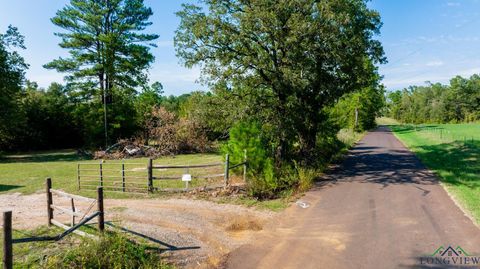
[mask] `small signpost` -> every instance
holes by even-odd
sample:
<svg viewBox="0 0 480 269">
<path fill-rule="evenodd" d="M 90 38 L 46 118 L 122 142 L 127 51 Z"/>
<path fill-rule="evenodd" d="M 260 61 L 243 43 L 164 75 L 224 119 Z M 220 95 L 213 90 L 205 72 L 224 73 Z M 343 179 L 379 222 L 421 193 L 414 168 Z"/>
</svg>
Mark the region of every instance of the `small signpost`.
<svg viewBox="0 0 480 269">
<path fill-rule="evenodd" d="M 186 183 L 186 188 L 188 191 L 189 183 L 192 179 L 192 178 L 191 174 L 183 174 L 182 177 L 182 181 Z"/>
</svg>

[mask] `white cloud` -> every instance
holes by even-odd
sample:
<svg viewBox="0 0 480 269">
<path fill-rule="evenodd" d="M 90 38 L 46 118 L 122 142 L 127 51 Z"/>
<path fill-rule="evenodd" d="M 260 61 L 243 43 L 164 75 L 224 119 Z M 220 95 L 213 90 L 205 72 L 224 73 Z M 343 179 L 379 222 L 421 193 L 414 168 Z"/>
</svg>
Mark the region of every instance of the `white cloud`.
<svg viewBox="0 0 480 269">
<path fill-rule="evenodd" d="M 434 67 L 443 66 L 444 64 L 443 62 L 439 60 L 434 60 L 436 61 L 431 61 L 426 63 L 425 65 L 430 67 Z"/>
<path fill-rule="evenodd" d="M 447 2 L 447 4 L 446 5 L 450 7 L 453 7 L 460 6 L 460 3 L 458 2 Z"/>
<path fill-rule="evenodd" d="M 383 81 L 383 83 L 388 89 L 392 90 L 404 88 L 413 85 L 422 85 L 426 82 L 429 81 L 433 83 L 448 83 L 450 79 L 458 75 L 464 77 L 469 77 L 474 74 L 480 74 L 480 68 L 476 67 L 469 67 L 462 69 L 457 66 L 445 66 L 440 70 L 435 69 L 435 71 L 431 70 L 423 70 L 418 68 L 414 68 L 407 70 L 401 73 L 395 72 L 388 74 Z"/>
</svg>

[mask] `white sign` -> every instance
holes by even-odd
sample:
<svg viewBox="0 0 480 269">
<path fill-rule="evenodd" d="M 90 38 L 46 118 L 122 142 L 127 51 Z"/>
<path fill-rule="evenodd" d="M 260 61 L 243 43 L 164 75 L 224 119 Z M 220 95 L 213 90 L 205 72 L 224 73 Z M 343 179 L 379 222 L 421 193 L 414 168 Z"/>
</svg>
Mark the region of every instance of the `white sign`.
<svg viewBox="0 0 480 269">
<path fill-rule="evenodd" d="M 182 179 L 182 181 L 187 182 L 191 181 L 192 179 L 192 178 L 191 174 L 183 174 Z"/>
</svg>

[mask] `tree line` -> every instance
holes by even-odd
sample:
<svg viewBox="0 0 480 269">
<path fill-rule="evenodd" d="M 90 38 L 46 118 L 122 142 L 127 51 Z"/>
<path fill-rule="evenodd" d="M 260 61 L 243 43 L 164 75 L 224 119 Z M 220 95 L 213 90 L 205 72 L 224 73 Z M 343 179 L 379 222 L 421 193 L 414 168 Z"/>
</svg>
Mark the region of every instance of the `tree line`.
<svg viewBox="0 0 480 269">
<path fill-rule="evenodd" d="M 426 86 L 412 86 L 402 90 L 391 92 L 387 95 L 388 104 L 386 113 L 391 117 L 406 123 L 458 123 L 475 122 L 480 120 L 480 76 L 476 74 L 467 79 L 460 76 L 451 79 L 447 85 L 439 83 L 434 84 L 430 83 Z"/>
<path fill-rule="evenodd" d="M 150 83 L 147 71 L 155 59 L 151 51 L 159 35 L 147 33 L 153 11 L 140 0 L 72 0 L 50 20 L 63 31 L 56 33 L 61 40 L 59 45 L 69 51 L 69 57 L 55 59 L 43 67 L 65 73 L 65 84 L 55 83 L 43 90 L 33 82 L 25 81 L 24 74 L 27 65 L 16 50 L 24 49 L 22 37 L 13 26 L 0 37 L 0 78 L 7 78 L 1 83 L 2 112 L 0 116 L 0 150 L 21 150 L 75 147 L 104 147 L 124 138 L 135 139 L 159 147 L 170 139 L 193 145 L 199 144 L 188 140 L 215 142 L 234 159 L 243 157 L 243 149 L 247 149 L 249 155 L 259 157 L 251 159 L 251 178 L 258 179 L 256 196 L 269 196 L 295 184 L 301 169 L 315 169 L 324 165 L 342 146 L 336 135 L 341 128 L 364 130 L 374 127 L 376 116 L 384 105 L 384 92 L 376 66 L 386 62 L 381 43 L 374 38 L 380 32 L 381 22 L 379 13 L 369 8 L 365 0 L 297 1 L 276 1 L 201 0 L 198 5 L 184 3 L 177 16 L 181 19 L 174 40 L 177 56 L 186 67 L 200 66 L 203 80 L 209 92 L 193 92 L 187 95 L 165 97 L 160 82 Z"/>
</svg>

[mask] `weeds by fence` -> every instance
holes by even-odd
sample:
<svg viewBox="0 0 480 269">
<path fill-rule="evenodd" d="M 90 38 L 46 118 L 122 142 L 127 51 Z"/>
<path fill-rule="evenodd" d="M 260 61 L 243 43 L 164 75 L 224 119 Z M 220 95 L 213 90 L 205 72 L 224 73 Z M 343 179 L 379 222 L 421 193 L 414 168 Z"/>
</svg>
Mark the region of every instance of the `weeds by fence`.
<svg viewBox="0 0 480 269">
<path fill-rule="evenodd" d="M 59 241 L 69 234 L 74 233 L 84 236 L 92 237 L 94 236 L 78 230 L 78 229 L 86 224 L 94 218 L 98 218 L 98 231 L 103 232 L 105 227 L 104 222 L 103 187 L 97 187 L 97 199 L 93 199 L 66 193 L 59 190 L 52 189 L 52 182 L 50 178 L 47 178 L 45 184 L 46 188 L 47 214 L 47 222 L 48 226 L 54 225 L 65 230 L 65 231 L 55 236 L 30 237 L 14 239 L 12 235 L 12 211 L 3 212 L 3 256 L 3 269 L 13 269 L 13 244 L 18 244 L 22 243 L 48 241 Z M 71 215 L 71 220 L 70 227 L 54 219 L 54 211 L 58 211 Z M 53 194 L 69 199 L 71 207 L 70 209 L 58 206 L 54 204 Z M 76 210 L 75 204 L 74 200 L 80 200 L 90 202 L 91 205 L 84 214 Z M 91 214 L 87 215 L 94 204 L 97 204 L 97 210 Z M 76 217 L 80 218 L 79 222 L 76 223 Z"/>
</svg>

